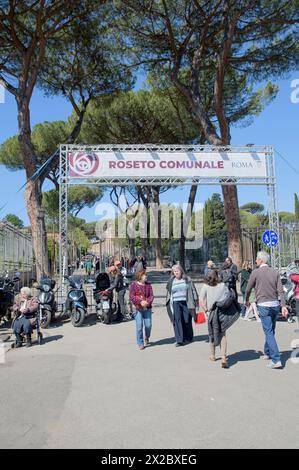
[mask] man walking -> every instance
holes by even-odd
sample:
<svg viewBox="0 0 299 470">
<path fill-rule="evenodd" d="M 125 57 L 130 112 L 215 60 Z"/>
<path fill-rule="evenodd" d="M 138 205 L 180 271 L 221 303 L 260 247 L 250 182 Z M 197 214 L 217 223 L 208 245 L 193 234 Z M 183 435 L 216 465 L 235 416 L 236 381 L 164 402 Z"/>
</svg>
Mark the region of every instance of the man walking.
<svg viewBox="0 0 299 470">
<path fill-rule="evenodd" d="M 216 269 L 216 267 L 213 261 L 212 260 L 208 260 L 206 267 L 204 269 L 204 275 L 207 276 L 210 271 L 211 273 L 211 271 Z"/>
<path fill-rule="evenodd" d="M 247 286 L 245 294 L 246 305 L 249 306 L 249 296 L 254 287 L 258 310 L 265 335 L 264 359 L 271 359 L 268 367 L 272 369 L 278 369 L 282 367 L 278 346 L 275 337 L 275 330 L 277 318 L 279 314 L 281 301 L 282 313 L 283 317 L 287 317 L 288 313 L 285 303 L 284 292 L 278 271 L 268 265 L 269 261 L 269 257 L 268 253 L 262 251 L 257 253 L 256 263 L 258 267 L 251 274 Z M 280 303 L 278 299 L 280 297 Z"/>
</svg>

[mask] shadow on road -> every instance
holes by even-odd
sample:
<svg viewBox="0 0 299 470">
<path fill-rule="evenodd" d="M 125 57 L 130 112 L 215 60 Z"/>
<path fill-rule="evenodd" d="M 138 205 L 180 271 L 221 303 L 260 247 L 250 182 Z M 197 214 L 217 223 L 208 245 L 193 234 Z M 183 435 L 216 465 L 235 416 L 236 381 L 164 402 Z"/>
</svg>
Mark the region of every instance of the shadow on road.
<svg viewBox="0 0 299 470">
<path fill-rule="evenodd" d="M 239 362 L 246 362 L 260 359 L 263 354 L 263 353 L 258 351 L 252 350 L 245 350 L 228 356 L 228 358 L 230 366 L 234 366 L 235 365 Z M 285 351 L 281 352 L 281 358 L 282 366 L 285 367 L 286 363 L 291 357 L 292 351 Z"/>
<path fill-rule="evenodd" d="M 96 314 L 92 313 L 88 313 L 83 323 L 79 328 L 89 327 L 92 326 L 97 325 L 97 323 L 98 323 Z"/>
<path fill-rule="evenodd" d="M 44 337 L 43 340 L 43 344 L 50 343 L 50 342 L 57 341 L 63 338 L 65 336 L 61 335 L 52 335 L 54 336 Z"/>
<path fill-rule="evenodd" d="M 175 338 L 173 337 L 169 338 L 167 338 L 156 341 L 151 343 L 151 346 L 159 346 L 173 344 L 175 343 Z"/>
<path fill-rule="evenodd" d="M 159 346 L 173 344 L 176 342 L 174 337 L 170 337 L 172 338 L 167 338 L 156 341 L 151 344 L 151 346 Z M 209 336 L 207 335 L 198 335 L 200 336 L 195 336 L 193 340 L 193 343 L 198 342 L 203 342 L 208 340 Z M 191 343 L 187 343 L 183 346 L 188 346 L 192 344 L 192 342 Z"/>
<path fill-rule="evenodd" d="M 199 336 L 194 336 L 193 342 L 208 342 L 209 338 L 209 335 L 197 335 Z"/>
<path fill-rule="evenodd" d="M 244 350 L 246 351 L 241 351 L 228 356 L 229 363 L 230 367 L 235 365 L 239 362 L 246 362 L 260 359 L 260 358 L 263 354 L 262 352 L 253 350 Z"/>
<path fill-rule="evenodd" d="M 292 351 L 293 350 L 287 350 L 289 351 L 285 351 L 281 352 L 281 358 L 282 366 L 285 367 L 285 366 L 287 362 L 287 361 L 291 359 Z"/>
</svg>

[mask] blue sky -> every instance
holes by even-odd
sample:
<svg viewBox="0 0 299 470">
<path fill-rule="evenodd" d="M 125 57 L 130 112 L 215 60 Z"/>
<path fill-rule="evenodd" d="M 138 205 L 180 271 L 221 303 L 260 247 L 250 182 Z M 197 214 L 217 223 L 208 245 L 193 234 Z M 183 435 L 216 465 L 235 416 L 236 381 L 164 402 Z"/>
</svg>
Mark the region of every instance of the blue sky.
<svg viewBox="0 0 299 470">
<path fill-rule="evenodd" d="M 299 173 L 298 160 L 299 147 L 298 142 L 299 104 L 292 103 L 291 98 L 292 91 L 291 82 L 295 79 L 299 80 L 299 71 L 286 79 L 277 82 L 279 89 L 277 97 L 248 128 L 232 128 L 232 145 L 238 145 L 252 143 L 258 145 L 268 144 L 274 146 L 282 155 L 285 159 L 297 169 L 298 173 L 294 171 L 276 154 L 275 160 L 277 179 L 278 209 L 286 211 L 294 211 L 294 192 L 299 193 L 298 180 Z M 16 213 L 27 225 L 28 219 L 24 199 L 24 191 L 16 192 L 25 183 L 25 175 L 23 171 L 12 172 L 0 165 L 0 207 L 5 206 L 0 213 L 0 220 L 8 213 Z M 36 90 L 32 98 L 31 107 L 31 117 L 32 127 L 36 124 L 46 120 L 50 121 L 67 119 L 71 112 L 71 105 L 61 97 L 50 98 L 44 96 L 40 90 Z M 17 112 L 14 98 L 9 93 L 5 91 L 5 102 L 0 104 L 0 144 L 17 132 Z M 267 206 L 266 188 L 254 186 L 239 188 L 238 192 L 240 205 L 250 201 L 258 201 Z M 170 190 L 161 196 L 161 202 L 186 202 L 189 187 L 184 187 L 174 190 Z M 204 202 L 214 192 L 222 192 L 219 186 L 208 187 L 200 186 L 197 193 L 197 202 Z M 89 221 L 96 220 L 94 208 L 83 210 L 79 215 Z M 44 190 L 52 189 L 50 183 L 45 183 Z M 140 79 L 137 83 L 138 88 L 141 83 Z M 108 195 L 102 200 L 109 200 Z"/>
</svg>

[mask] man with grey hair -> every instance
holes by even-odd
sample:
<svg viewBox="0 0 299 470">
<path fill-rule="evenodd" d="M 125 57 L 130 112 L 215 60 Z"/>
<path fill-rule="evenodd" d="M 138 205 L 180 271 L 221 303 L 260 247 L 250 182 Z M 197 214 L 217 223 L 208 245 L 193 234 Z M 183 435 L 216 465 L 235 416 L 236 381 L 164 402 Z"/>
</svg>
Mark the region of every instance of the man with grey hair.
<svg viewBox="0 0 299 470">
<path fill-rule="evenodd" d="M 211 260 L 208 260 L 207 264 L 204 270 L 204 274 L 205 276 L 208 275 L 209 272 L 216 269 L 215 263 Z"/>
<path fill-rule="evenodd" d="M 251 273 L 247 286 L 245 294 L 246 305 L 249 306 L 249 297 L 252 289 L 254 288 L 259 313 L 265 336 L 264 359 L 270 359 L 269 368 L 274 369 L 278 369 L 282 367 L 279 351 L 275 337 L 275 331 L 276 323 L 280 310 L 280 303 L 282 308 L 282 315 L 287 318 L 288 312 L 285 303 L 283 288 L 278 271 L 268 265 L 269 261 L 269 254 L 265 252 L 261 251 L 257 253 L 256 262 L 258 268 Z"/>
</svg>

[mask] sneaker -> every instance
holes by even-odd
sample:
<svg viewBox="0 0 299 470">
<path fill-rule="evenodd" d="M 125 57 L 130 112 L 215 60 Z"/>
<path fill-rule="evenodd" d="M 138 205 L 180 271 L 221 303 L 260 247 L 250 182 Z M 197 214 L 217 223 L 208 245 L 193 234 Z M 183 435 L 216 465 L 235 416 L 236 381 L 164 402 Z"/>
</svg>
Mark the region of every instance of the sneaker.
<svg viewBox="0 0 299 470">
<path fill-rule="evenodd" d="M 261 319 L 260 318 L 256 320 L 257 323 L 261 323 Z"/>
<path fill-rule="evenodd" d="M 282 367 L 282 363 L 280 361 L 276 363 L 275 364 L 272 360 L 268 365 L 268 368 L 273 369 L 281 369 Z"/>
<path fill-rule="evenodd" d="M 267 355 L 265 354 L 261 356 L 261 359 L 264 360 L 270 360 L 270 357 Z"/>
<path fill-rule="evenodd" d="M 175 347 L 178 347 L 183 346 L 183 343 L 175 343 Z"/>
<path fill-rule="evenodd" d="M 140 345 L 139 346 L 139 350 L 144 350 L 145 348 L 146 347 L 142 344 Z"/>
<path fill-rule="evenodd" d="M 145 340 L 145 346 L 149 346 L 150 345 L 150 341 L 147 337 Z"/>
</svg>

